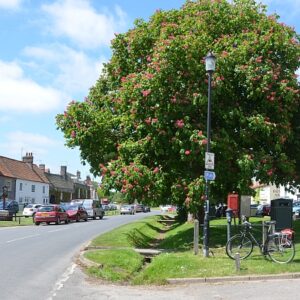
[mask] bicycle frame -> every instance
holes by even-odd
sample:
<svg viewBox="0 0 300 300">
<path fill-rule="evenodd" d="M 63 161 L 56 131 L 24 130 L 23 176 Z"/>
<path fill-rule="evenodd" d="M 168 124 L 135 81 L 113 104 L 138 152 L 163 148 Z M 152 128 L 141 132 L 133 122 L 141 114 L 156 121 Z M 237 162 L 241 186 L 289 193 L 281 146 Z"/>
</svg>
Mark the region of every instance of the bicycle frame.
<svg viewBox="0 0 300 300">
<path fill-rule="evenodd" d="M 231 259 L 235 259 L 236 254 L 240 254 L 240 259 L 244 259 L 250 256 L 253 251 L 253 246 L 258 246 L 262 255 L 267 256 L 273 261 L 277 263 L 287 263 L 292 261 L 295 255 L 295 247 L 293 242 L 290 238 L 290 232 L 275 232 L 273 229 L 274 221 L 264 223 L 268 226 L 267 235 L 264 229 L 264 237 L 261 244 L 256 238 L 251 231 L 252 227 L 250 222 L 245 221 L 243 224 L 243 230 L 240 231 L 240 233 L 233 236 L 227 241 L 226 248 L 226 253 Z"/>
</svg>

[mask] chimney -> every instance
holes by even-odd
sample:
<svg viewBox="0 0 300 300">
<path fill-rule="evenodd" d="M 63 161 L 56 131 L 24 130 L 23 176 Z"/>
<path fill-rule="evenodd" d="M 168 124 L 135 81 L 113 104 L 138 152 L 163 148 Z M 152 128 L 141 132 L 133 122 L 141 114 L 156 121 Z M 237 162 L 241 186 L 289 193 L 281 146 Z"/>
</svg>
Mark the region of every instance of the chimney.
<svg viewBox="0 0 300 300">
<path fill-rule="evenodd" d="M 32 153 L 26 153 L 26 155 L 22 157 L 23 162 L 33 164 L 33 157 Z"/>
<path fill-rule="evenodd" d="M 45 168 L 45 164 L 39 164 L 39 169 L 43 172 L 47 171 L 46 170 Z"/>
<path fill-rule="evenodd" d="M 61 166 L 61 168 L 60 175 L 64 177 L 65 179 L 67 176 L 67 166 Z"/>
<path fill-rule="evenodd" d="M 91 185 L 92 181 L 91 183 L 91 178 L 88 174 L 86 177 L 86 185 Z"/>
<path fill-rule="evenodd" d="M 79 181 L 81 179 L 81 175 L 80 171 L 77 171 L 76 176 Z"/>
</svg>

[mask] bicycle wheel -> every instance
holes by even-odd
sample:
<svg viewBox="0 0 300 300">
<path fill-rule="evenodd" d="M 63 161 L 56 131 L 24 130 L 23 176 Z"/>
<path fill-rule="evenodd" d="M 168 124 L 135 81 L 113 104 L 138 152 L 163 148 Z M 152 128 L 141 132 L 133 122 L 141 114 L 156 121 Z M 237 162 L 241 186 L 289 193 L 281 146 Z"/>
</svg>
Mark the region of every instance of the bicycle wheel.
<svg viewBox="0 0 300 300">
<path fill-rule="evenodd" d="M 266 247 L 266 251 L 269 256 L 271 260 L 277 263 L 288 263 L 292 261 L 295 255 L 295 248 L 294 244 L 292 240 L 285 238 L 280 237 L 282 236 L 275 236 L 268 240 Z"/>
<path fill-rule="evenodd" d="M 252 253 L 253 249 L 253 242 L 246 236 L 242 234 L 238 234 L 233 236 L 233 237 L 229 239 L 226 245 L 226 253 L 231 259 L 235 259 L 235 256 L 238 252 L 240 256 L 240 259 L 244 259 L 246 258 Z"/>
</svg>

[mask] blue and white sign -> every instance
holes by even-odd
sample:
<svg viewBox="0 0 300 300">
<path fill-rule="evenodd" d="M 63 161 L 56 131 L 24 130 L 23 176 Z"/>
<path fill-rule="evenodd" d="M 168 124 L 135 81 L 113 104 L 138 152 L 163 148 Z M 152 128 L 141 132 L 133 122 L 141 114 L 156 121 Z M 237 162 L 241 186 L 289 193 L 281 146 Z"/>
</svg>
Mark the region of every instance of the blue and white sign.
<svg viewBox="0 0 300 300">
<path fill-rule="evenodd" d="M 215 172 L 211 171 L 204 171 L 204 176 L 205 180 L 210 181 L 211 181 L 215 180 L 216 176 Z"/>
</svg>

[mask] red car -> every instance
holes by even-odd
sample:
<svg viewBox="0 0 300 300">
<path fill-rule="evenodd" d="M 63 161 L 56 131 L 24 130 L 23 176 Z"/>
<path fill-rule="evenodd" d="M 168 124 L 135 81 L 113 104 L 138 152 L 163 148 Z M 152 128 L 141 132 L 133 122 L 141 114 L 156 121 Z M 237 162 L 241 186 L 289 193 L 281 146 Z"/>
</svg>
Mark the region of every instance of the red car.
<svg viewBox="0 0 300 300">
<path fill-rule="evenodd" d="M 36 225 L 40 225 L 40 223 L 44 222 L 48 224 L 52 222 L 59 224 L 64 220 L 65 224 L 69 223 L 69 217 L 67 213 L 64 208 L 59 205 L 53 205 L 49 204 L 51 205 L 45 205 L 41 206 L 35 214 L 34 218 L 34 222 Z"/>
<path fill-rule="evenodd" d="M 74 221 L 78 222 L 81 220 L 88 221 L 88 214 L 84 207 L 82 205 L 74 204 L 67 204 L 63 205 L 63 207 L 66 211 L 70 220 L 74 220 Z"/>
</svg>

